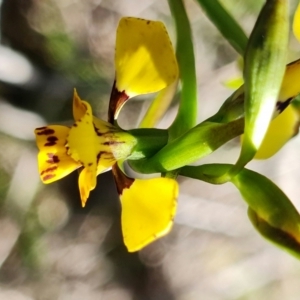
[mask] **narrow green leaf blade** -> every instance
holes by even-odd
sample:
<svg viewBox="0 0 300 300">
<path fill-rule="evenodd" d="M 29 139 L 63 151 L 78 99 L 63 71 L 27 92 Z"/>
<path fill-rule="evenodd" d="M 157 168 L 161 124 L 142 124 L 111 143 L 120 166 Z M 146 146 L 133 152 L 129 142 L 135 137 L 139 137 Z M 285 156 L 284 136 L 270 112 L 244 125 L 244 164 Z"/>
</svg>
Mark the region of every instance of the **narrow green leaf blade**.
<svg viewBox="0 0 300 300">
<path fill-rule="evenodd" d="M 246 35 L 243 30 L 233 17 L 230 14 L 221 4 L 218 0 L 196 0 L 203 9 L 208 17 L 221 33 L 238 53 L 243 56 L 244 55 L 248 39 Z"/>
</svg>

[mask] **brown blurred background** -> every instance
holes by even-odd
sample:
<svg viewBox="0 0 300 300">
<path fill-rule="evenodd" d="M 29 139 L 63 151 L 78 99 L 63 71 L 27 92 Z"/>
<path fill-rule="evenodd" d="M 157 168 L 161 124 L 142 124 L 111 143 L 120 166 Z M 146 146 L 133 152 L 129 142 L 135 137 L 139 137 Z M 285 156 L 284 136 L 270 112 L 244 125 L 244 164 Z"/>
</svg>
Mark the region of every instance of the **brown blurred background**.
<svg viewBox="0 0 300 300">
<path fill-rule="evenodd" d="M 263 240 L 248 221 L 245 204 L 232 185 L 214 186 L 180 177 L 180 192 L 178 213 L 171 233 L 138 253 L 128 254 L 123 244 L 120 226 L 120 206 L 110 171 L 99 176 L 96 190 L 92 192 L 86 208 L 81 209 L 77 184 L 78 173 L 74 172 L 61 181 L 45 186 L 39 180 L 36 158 L 37 153 L 33 132 L 34 128 L 48 124 L 60 124 L 73 122 L 71 108 L 73 88 L 76 87 L 81 97 L 90 102 L 96 115 L 105 119 L 110 91 L 114 78 L 114 52 L 115 30 L 122 15 L 161 20 L 165 23 L 174 42 L 174 29 L 167 1 L 135 0 L 1 0 L 0 30 L 1 37 L 0 52 L 0 300 L 99 300 L 253 300 L 298 300 L 300 292 L 300 262 Z M 231 92 L 223 83 L 241 75 L 236 63 L 237 55 L 209 21 L 195 1 L 185 0 L 193 30 L 199 85 L 199 121 L 211 116 Z M 296 137 L 269 161 L 252 162 L 250 167 L 266 175 L 279 185 L 300 210 L 300 189 L 298 184 L 300 176 L 300 138 Z M 223 0 L 224 5 L 242 25 L 246 32 L 250 32 L 263 1 Z M 121 124 L 126 128 L 135 127 L 149 104 L 142 98 L 131 100 L 122 111 Z M 207 158 L 204 162 L 234 162 L 238 154 L 238 141 L 232 141 Z M 289 61 L 300 57 L 300 45 L 291 35 Z M 167 127 L 175 116 L 176 108 L 175 102 L 159 126 Z M 291 15 L 296 3 L 292 0 Z"/>
</svg>

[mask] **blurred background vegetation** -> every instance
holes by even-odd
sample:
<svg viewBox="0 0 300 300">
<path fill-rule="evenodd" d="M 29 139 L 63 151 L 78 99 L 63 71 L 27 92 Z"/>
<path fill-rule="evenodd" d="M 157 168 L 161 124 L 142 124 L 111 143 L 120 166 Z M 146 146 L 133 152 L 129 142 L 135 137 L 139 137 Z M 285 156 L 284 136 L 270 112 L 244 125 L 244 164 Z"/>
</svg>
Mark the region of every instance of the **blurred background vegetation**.
<svg viewBox="0 0 300 300">
<path fill-rule="evenodd" d="M 123 15 L 162 20 L 174 39 L 174 29 L 167 1 L 103 0 L 0 0 L 0 186 L 0 299 L 25 300 L 34 299 L 45 300 L 60 299 L 146 300 L 251 299 L 299 299 L 300 264 L 292 257 L 262 240 L 251 226 L 246 214 L 246 207 L 235 189 L 229 185 L 218 187 L 182 178 L 178 213 L 173 230 L 168 236 L 154 243 L 138 253 L 128 254 L 123 244 L 120 228 L 120 206 L 110 171 L 99 176 L 96 190 L 92 193 L 85 209 L 81 208 L 77 185 L 78 175 L 76 171 L 58 182 L 45 186 L 39 180 L 36 157 L 37 153 L 33 132 L 34 128 L 48 124 L 70 124 L 72 117 L 71 105 L 74 86 L 78 91 L 80 96 L 90 102 L 96 115 L 105 119 L 110 91 L 114 78 L 114 53 L 115 31 L 119 20 Z M 231 92 L 223 83 L 241 75 L 237 62 L 238 56 L 206 17 L 195 1 L 185 0 L 193 30 L 199 85 L 199 113 L 202 120 L 214 112 Z M 296 136 L 282 151 L 269 161 L 251 163 L 251 167 L 268 176 L 283 189 L 299 209 L 300 203 L 299 175 L 300 141 Z M 264 0 L 222 0 L 223 4 L 249 34 Z M 135 127 L 149 104 L 142 98 L 129 101 L 122 113 L 121 124 L 126 128 Z M 238 154 L 237 141 L 233 141 L 223 147 L 205 161 L 234 162 Z M 289 61 L 299 57 L 300 46 L 291 34 Z M 176 103 L 174 103 L 159 127 L 167 127 L 176 114 Z M 297 2 L 292 0 L 291 16 Z"/>
</svg>

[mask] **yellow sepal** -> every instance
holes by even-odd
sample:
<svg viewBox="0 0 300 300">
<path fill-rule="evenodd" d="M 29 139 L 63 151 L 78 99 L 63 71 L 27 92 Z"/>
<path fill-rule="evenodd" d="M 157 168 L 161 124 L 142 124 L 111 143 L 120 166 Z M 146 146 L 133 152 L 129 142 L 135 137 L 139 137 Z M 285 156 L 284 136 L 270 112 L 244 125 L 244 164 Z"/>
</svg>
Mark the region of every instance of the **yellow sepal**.
<svg viewBox="0 0 300 300">
<path fill-rule="evenodd" d="M 297 7 L 294 15 L 293 24 L 293 31 L 295 36 L 298 40 L 299 42 L 300 40 L 300 2 Z"/>
<path fill-rule="evenodd" d="M 174 179 L 166 178 L 155 178 L 145 180 L 135 179 L 129 187 L 123 189 L 122 193 L 120 196 L 122 208 L 122 214 L 121 219 L 124 242 L 129 252 L 138 251 L 150 243 L 163 236 L 169 232 L 172 226 L 177 206 L 178 188 L 178 184 Z"/>
<path fill-rule="evenodd" d="M 74 90 L 73 99 L 73 116 L 75 121 L 77 121 L 83 117 L 86 112 L 87 108 L 84 102 L 85 101 L 82 101 L 77 92 L 75 88 Z"/>
<path fill-rule="evenodd" d="M 299 83 L 300 71 L 300 59 L 297 60 L 290 63 L 286 66 L 286 69 L 281 86 L 280 92 L 278 98 L 279 102 L 284 102 L 296 96 L 300 93 L 300 87 Z"/>
<path fill-rule="evenodd" d="M 41 179 L 44 183 L 51 183 L 62 178 L 66 176 L 79 167 L 80 167 L 80 163 L 74 161 L 71 157 L 67 155 L 67 151 L 65 147 L 67 135 L 69 134 L 70 128 L 65 126 L 55 125 L 51 125 L 53 126 L 48 126 L 35 129 L 36 139 L 37 145 L 39 149 L 38 158 L 38 164 L 39 172 Z"/>
<path fill-rule="evenodd" d="M 84 168 L 81 172 L 79 176 L 78 182 L 79 186 L 81 201 L 82 207 L 86 207 L 85 206 L 91 190 L 93 190 L 96 186 L 96 177 L 95 170 L 90 168 Z"/>
<path fill-rule="evenodd" d="M 255 156 L 256 159 L 266 159 L 274 155 L 297 133 L 299 125 L 299 116 L 294 107 L 289 105 L 281 114 L 271 121 L 267 132 L 262 143 Z"/>
<path fill-rule="evenodd" d="M 178 67 L 174 51 L 166 29 L 162 22 L 127 17 L 121 19 L 117 30 L 115 59 L 116 77 L 116 89 L 121 92 L 125 91 L 128 96 L 132 97 L 136 95 L 156 92 L 164 88 L 174 82 L 178 76 Z"/>
</svg>

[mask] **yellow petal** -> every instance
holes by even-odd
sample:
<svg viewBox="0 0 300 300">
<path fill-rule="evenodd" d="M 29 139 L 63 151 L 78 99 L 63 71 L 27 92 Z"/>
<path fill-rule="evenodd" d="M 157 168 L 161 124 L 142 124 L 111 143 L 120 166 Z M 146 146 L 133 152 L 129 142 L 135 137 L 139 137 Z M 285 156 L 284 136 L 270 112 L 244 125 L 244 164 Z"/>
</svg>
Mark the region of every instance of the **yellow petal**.
<svg viewBox="0 0 300 300">
<path fill-rule="evenodd" d="M 73 116 L 75 121 L 77 121 L 83 117 L 86 112 L 87 108 L 84 103 L 85 102 L 81 100 L 76 90 L 77 89 L 74 89 L 73 100 Z"/>
<path fill-rule="evenodd" d="M 176 80 L 178 76 L 178 67 L 174 51 L 169 37 L 165 27 L 162 22 L 139 19 L 126 17 L 121 19 L 117 30 L 115 62 L 116 74 L 116 89 L 121 92 L 125 91 L 126 94 L 131 97 L 136 95 L 156 92 L 164 88 Z"/>
<path fill-rule="evenodd" d="M 93 122 L 95 126 L 97 133 L 98 131 L 99 136 L 104 134 L 110 132 L 116 131 L 116 127 L 115 127 L 109 123 L 99 119 L 95 117 L 93 117 Z"/>
<path fill-rule="evenodd" d="M 163 236 L 169 232 L 172 226 L 177 206 L 178 188 L 178 184 L 174 179 L 166 178 L 155 178 L 145 180 L 137 179 L 133 180 L 132 184 L 124 188 L 120 196 L 122 208 L 122 214 L 121 218 L 124 242 L 129 252 L 138 251 L 150 243 Z"/>
<path fill-rule="evenodd" d="M 64 177 L 79 167 L 80 167 L 80 163 L 76 162 L 68 155 L 67 156 L 66 141 L 67 135 L 69 134 L 70 128 L 63 126 L 55 125 L 51 125 L 53 126 L 48 126 L 35 129 L 36 139 L 37 145 L 39 149 L 38 160 L 38 164 L 39 172 L 41 179 L 44 183 L 50 183 L 60 179 Z"/>
<path fill-rule="evenodd" d="M 96 181 L 97 165 L 98 158 L 97 157 L 100 150 L 100 144 L 94 127 L 93 120 L 92 111 L 90 106 L 87 102 L 83 101 L 82 102 L 86 107 L 86 111 L 83 117 L 76 122 L 72 127 L 67 138 L 69 148 L 68 153 L 74 160 L 79 162 L 85 167 L 83 173 L 84 180 L 78 180 L 84 183 L 84 186 L 87 186 L 92 189 L 95 187 L 94 182 Z M 82 202 L 87 201 L 83 197 Z M 87 181 L 91 181 L 88 184 Z M 80 185 L 80 191 L 82 188 Z"/>
<path fill-rule="evenodd" d="M 300 3 L 299 3 L 295 12 L 293 22 L 293 31 L 295 36 L 298 40 L 299 42 L 300 40 Z"/>
<path fill-rule="evenodd" d="M 80 195 L 81 199 L 82 207 L 85 207 L 86 202 L 89 196 L 91 190 L 93 190 L 96 186 L 96 177 L 94 172 L 95 171 L 89 168 L 84 168 L 81 172 L 79 176 L 79 185 Z"/>
<path fill-rule="evenodd" d="M 176 92 L 177 87 L 178 83 L 178 79 L 176 81 L 159 92 L 152 102 L 145 115 L 141 122 L 139 127 L 142 128 L 148 128 L 155 127 L 155 126 L 164 115 L 170 106 Z"/>
<path fill-rule="evenodd" d="M 272 156 L 278 152 L 284 145 L 286 143 L 297 133 L 299 125 L 299 116 L 294 108 L 290 105 L 278 116 L 273 120 L 271 122 L 266 135 L 255 157 L 257 159 L 266 159 Z"/>
<path fill-rule="evenodd" d="M 101 152 L 98 157 L 97 174 L 98 175 L 106 171 L 112 167 L 116 162 L 117 161 L 114 157 L 112 153 Z"/>
<path fill-rule="evenodd" d="M 281 86 L 280 92 L 278 98 L 280 102 L 285 102 L 296 96 L 300 93 L 300 87 L 299 83 L 300 71 L 300 59 L 297 60 L 292 62 L 287 65 L 283 80 Z"/>
</svg>

